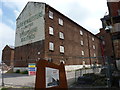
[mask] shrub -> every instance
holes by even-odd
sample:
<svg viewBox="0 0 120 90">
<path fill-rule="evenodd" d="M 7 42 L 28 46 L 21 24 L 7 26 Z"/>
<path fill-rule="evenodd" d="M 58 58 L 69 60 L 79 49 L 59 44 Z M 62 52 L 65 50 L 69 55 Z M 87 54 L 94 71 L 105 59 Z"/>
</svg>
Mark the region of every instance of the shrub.
<svg viewBox="0 0 120 90">
<path fill-rule="evenodd" d="M 19 68 L 18 71 L 17 69 L 15 73 L 20 73 L 20 72 Z"/>
<path fill-rule="evenodd" d="M 25 71 L 21 72 L 21 74 L 28 74 L 28 71 L 26 69 Z"/>
</svg>

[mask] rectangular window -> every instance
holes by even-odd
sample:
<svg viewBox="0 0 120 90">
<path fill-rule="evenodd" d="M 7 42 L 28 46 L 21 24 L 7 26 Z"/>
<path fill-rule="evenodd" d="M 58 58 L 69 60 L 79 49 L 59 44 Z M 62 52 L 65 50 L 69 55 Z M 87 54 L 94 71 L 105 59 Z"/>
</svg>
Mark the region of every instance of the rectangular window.
<svg viewBox="0 0 120 90">
<path fill-rule="evenodd" d="M 93 36 L 92 39 L 93 42 L 95 40 Z"/>
<path fill-rule="evenodd" d="M 49 18 L 53 19 L 53 12 L 49 11 Z"/>
<path fill-rule="evenodd" d="M 81 51 L 82 55 L 84 55 L 84 51 Z"/>
<path fill-rule="evenodd" d="M 94 52 L 94 57 L 96 57 L 96 54 Z"/>
<path fill-rule="evenodd" d="M 63 21 L 60 17 L 59 20 L 59 24 L 63 26 Z"/>
<path fill-rule="evenodd" d="M 54 43 L 53 42 L 49 42 L 49 50 L 54 51 Z"/>
<path fill-rule="evenodd" d="M 50 35 L 54 35 L 54 32 L 52 27 L 49 27 L 49 33 Z"/>
<path fill-rule="evenodd" d="M 64 53 L 64 46 L 60 46 L 60 53 Z"/>
<path fill-rule="evenodd" d="M 83 33 L 80 29 L 80 35 L 83 35 Z"/>
<path fill-rule="evenodd" d="M 81 39 L 81 45 L 83 45 L 83 41 Z"/>
<path fill-rule="evenodd" d="M 95 49 L 95 45 L 93 45 L 93 49 Z"/>
<path fill-rule="evenodd" d="M 59 37 L 60 39 L 64 39 L 64 34 L 61 32 L 59 32 Z"/>
</svg>

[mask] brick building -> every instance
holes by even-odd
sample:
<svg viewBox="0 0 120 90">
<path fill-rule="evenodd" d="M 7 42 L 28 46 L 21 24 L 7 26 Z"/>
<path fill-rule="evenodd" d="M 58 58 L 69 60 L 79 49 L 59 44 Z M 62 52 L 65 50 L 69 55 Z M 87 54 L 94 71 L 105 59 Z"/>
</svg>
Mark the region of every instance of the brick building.
<svg viewBox="0 0 120 90">
<path fill-rule="evenodd" d="M 8 66 L 13 66 L 14 60 L 14 48 L 15 47 L 11 46 L 6 45 L 2 51 L 2 59 L 3 63 L 4 63 Z"/>
<path fill-rule="evenodd" d="M 27 4 L 17 19 L 16 25 L 17 25 L 15 41 L 15 63 L 14 61 L 15 67 L 25 67 L 30 63 L 36 62 L 38 60 L 43 59 L 48 60 L 54 63 L 59 64 L 60 64 L 61 61 L 65 63 L 67 65 L 82 65 L 83 63 L 89 66 L 90 65 L 96 62 L 99 63 L 101 63 L 101 58 L 89 58 L 92 57 L 101 57 L 101 45 L 100 47 L 101 40 L 93 34 L 78 24 L 61 13 L 50 6 L 44 3 L 36 2 L 28 2 Z"/>
<path fill-rule="evenodd" d="M 107 0 L 108 9 L 109 11 L 109 15 L 105 16 L 101 19 L 103 26 L 104 30 L 106 27 L 110 30 L 111 38 L 110 39 L 112 40 L 113 50 L 112 50 L 114 53 L 114 57 L 116 60 L 120 60 L 120 0 Z M 109 53 L 112 54 L 112 52 Z"/>
</svg>

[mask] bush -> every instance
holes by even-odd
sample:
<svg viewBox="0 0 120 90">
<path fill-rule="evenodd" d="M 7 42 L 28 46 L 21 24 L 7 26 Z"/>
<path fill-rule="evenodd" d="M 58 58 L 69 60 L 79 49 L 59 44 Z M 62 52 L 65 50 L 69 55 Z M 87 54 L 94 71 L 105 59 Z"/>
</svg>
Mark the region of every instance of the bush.
<svg viewBox="0 0 120 90">
<path fill-rule="evenodd" d="M 20 72 L 19 68 L 18 71 L 17 69 L 15 73 L 20 73 Z"/>
<path fill-rule="evenodd" d="M 28 71 L 26 69 L 25 71 L 21 72 L 21 74 L 28 74 Z"/>
</svg>

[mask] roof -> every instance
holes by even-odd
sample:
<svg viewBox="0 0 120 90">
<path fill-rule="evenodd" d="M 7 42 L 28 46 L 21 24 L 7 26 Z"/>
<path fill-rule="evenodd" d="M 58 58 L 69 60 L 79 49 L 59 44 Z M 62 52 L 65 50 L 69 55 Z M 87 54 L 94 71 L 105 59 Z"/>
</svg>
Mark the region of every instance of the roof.
<svg viewBox="0 0 120 90">
<path fill-rule="evenodd" d="M 14 49 L 16 47 L 9 45 L 8 46 L 12 49 Z"/>
</svg>

